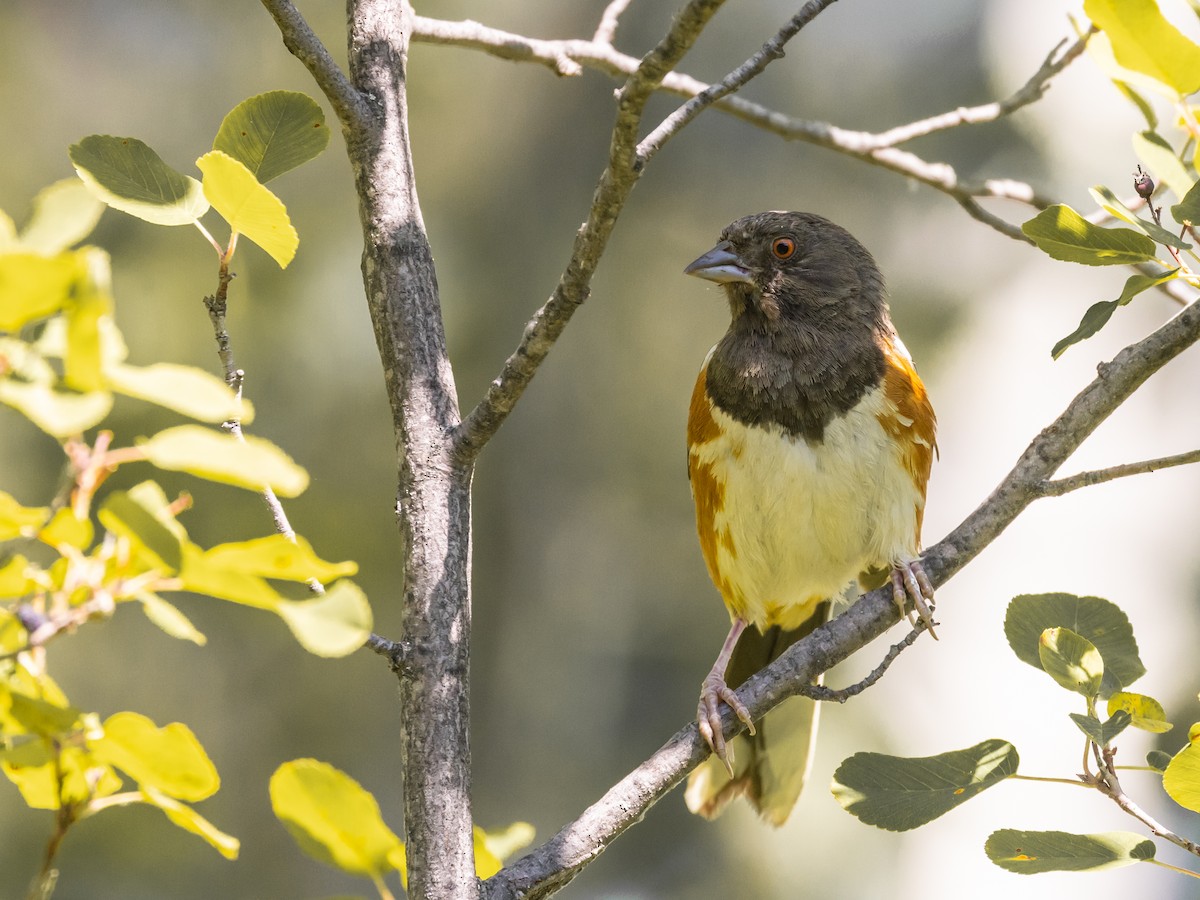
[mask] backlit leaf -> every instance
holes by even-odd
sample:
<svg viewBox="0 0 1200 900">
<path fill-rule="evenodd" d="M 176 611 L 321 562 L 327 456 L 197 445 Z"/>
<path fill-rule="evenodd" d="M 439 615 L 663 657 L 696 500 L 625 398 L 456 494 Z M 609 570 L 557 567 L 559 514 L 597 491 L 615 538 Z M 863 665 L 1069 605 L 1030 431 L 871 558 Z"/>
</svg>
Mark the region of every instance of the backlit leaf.
<svg viewBox="0 0 1200 900">
<path fill-rule="evenodd" d="M 0 255 L 0 331 L 15 332 L 26 324 L 56 313 L 70 301 L 72 290 L 85 273 L 84 261 L 75 252 L 46 257 L 35 253 L 18 252 Z"/>
<path fill-rule="evenodd" d="M 34 199 L 32 216 L 20 234 L 21 246 L 33 252 L 49 255 L 68 249 L 91 233 L 103 212 L 104 206 L 78 178 L 69 178 L 54 183 L 41 190 Z"/>
<path fill-rule="evenodd" d="M 1052 258 L 1088 265 L 1113 265 L 1143 262 L 1154 259 L 1155 243 L 1143 234 L 1126 228 L 1104 228 L 1092 224 L 1068 206 L 1059 204 L 1049 207 L 1022 225 L 1022 232 Z"/>
<path fill-rule="evenodd" d="M 1091 188 L 1089 192 L 1098 205 L 1111 215 L 1130 224 L 1157 243 L 1183 250 L 1189 250 L 1192 246 L 1171 232 L 1152 221 L 1138 216 L 1123 203 L 1110 188 L 1101 185 Z M 1200 205 L 1200 193 L 1196 199 Z"/>
<path fill-rule="evenodd" d="M 0 490 L 0 542 L 33 533 L 46 522 L 50 514 L 49 507 L 25 507 L 9 494 Z"/>
<path fill-rule="evenodd" d="M 0 401 L 16 409 L 37 426 L 52 436 L 62 438 L 80 434 L 101 422 L 112 408 L 112 395 L 106 391 L 98 391 L 87 393 L 72 393 L 54 390 L 46 385 L 17 382 L 10 379 L 0 379 Z"/>
<path fill-rule="evenodd" d="M 137 596 L 148 619 L 167 634 L 178 639 L 190 641 L 201 646 L 207 644 L 207 639 L 179 609 L 157 595 L 149 592 L 139 592 Z"/>
<path fill-rule="evenodd" d="M 1128 304 L 1137 295 L 1176 277 L 1180 269 L 1174 268 L 1153 276 L 1134 274 L 1127 279 L 1121 295 L 1115 300 L 1096 302 L 1085 312 L 1077 329 L 1056 343 L 1052 349 L 1052 358 L 1056 359 L 1071 346 L 1093 336 L 1106 325 L 1117 308 Z"/>
<path fill-rule="evenodd" d="M 329 143 L 330 135 L 321 106 L 305 94 L 291 91 L 276 90 L 254 96 L 239 104 L 224 118 L 213 144 L 213 149 L 221 151 L 242 163 L 263 184 L 319 155 Z"/>
<path fill-rule="evenodd" d="M 249 425 L 253 418 L 253 409 L 249 401 L 241 400 L 224 381 L 198 368 L 168 363 L 158 363 L 143 367 L 132 366 L 119 363 L 110 365 L 104 370 L 109 386 L 116 392 L 162 406 L 203 422 L 218 423 L 233 419 Z"/>
<path fill-rule="evenodd" d="M 167 470 L 185 471 L 202 478 L 254 490 L 269 486 L 282 497 L 296 497 L 308 486 L 308 474 L 271 441 L 248 435 L 243 439 L 199 426 L 185 425 L 164 430 L 150 438 L 138 441 L 138 445 L 152 464 Z"/>
<path fill-rule="evenodd" d="M 236 859 L 240 849 L 240 843 L 238 839 L 219 830 L 206 819 L 190 807 L 151 787 L 142 786 L 141 793 L 145 802 L 163 811 L 171 822 L 177 826 L 200 837 L 217 850 L 227 859 Z"/>
<path fill-rule="evenodd" d="M 1163 777 L 1163 787 L 1171 798 L 1180 805 L 1194 812 L 1200 812 L 1200 744 L 1194 737 L 1198 729 L 1194 724 L 1189 734 L 1189 743 L 1173 757 L 1166 767 Z"/>
<path fill-rule="evenodd" d="M 1167 721 L 1164 709 L 1155 699 L 1141 694 L 1126 692 L 1115 692 L 1108 698 L 1107 707 L 1110 716 L 1122 710 L 1130 715 L 1133 727 L 1154 733 L 1164 733 L 1172 729 L 1173 725 Z"/>
<path fill-rule="evenodd" d="M 307 540 L 299 536 L 293 541 L 279 533 L 260 538 L 214 546 L 205 553 L 209 562 L 222 568 L 269 578 L 301 582 L 316 579 L 323 582 L 354 575 L 359 567 L 353 562 L 331 563 L 318 558 Z"/>
<path fill-rule="evenodd" d="M 136 138 L 90 135 L 69 148 L 69 154 L 79 176 L 96 197 L 114 208 L 155 224 L 172 226 L 191 224 L 209 208 L 199 181 L 170 168 L 149 146 Z"/>
<path fill-rule="evenodd" d="M 1127 832 L 1113 832 L 1082 835 L 1056 831 L 1023 831 L 1004 829 L 992 833 L 985 845 L 985 852 L 995 864 L 1009 871 L 1022 874 L 1031 874 L 1055 871 L 1084 871 L 1116 868 L 1155 858 L 1155 846 L 1152 840 Z"/>
<path fill-rule="evenodd" d="M 1188 95 L 1200 89 L 1200 48 L 1163 17 L 1155 0 L 1085 0 L 1084 11 L 1096 26 L 1108 34 L 1116 60 L 1125 68 L 1148 75 L 1182 95 Z"/>
<path fill-rule="evenodd" d="M 270 794 L 273 810 L 302 849 L 315 859 L 353 874 L 368 877 L 379 877 L 394 869 L 394 851 L 403 844 L 384 822 L 375 798 L 349 776 L 330 765 L 313 759 L 298 759 L 282 764 L 270 779 Z"/>
<path fill-rule="evenodd" d="M 1160 184 L 1164 184 L 1179 198 L 1184 198 L 1194 181 L 1175 151 L 1165 139 L 1152 130 L 1134 134 L 1132 139 L 1134 151 L 1143 166 L 1149 170 Z"/>
<path fill-rule="evenodd" d="M 245 165 L 222 151 L 214 150 L 199 158 L 195 164 L 204 173 L 203 190 L 210 203 L 227 221 L 233 230 L 257 244 L 284 269 L 293 259 L 299 242 L 297 234 L 291 223 L 284 205 L 273 193 L 260 183 Z"/>
<path fill-rule="evenodd" d="M 182 562 L 180 541 L 177 535 L 169 529 L 151 512 L 143 507 L 125 492 L 117 490 L 109 494 L 99 509 L 97 515 L 101 524 L 109 531 L 132 542 L 136 552 L 147 566 L 162 570 L 163 574 L 170 574 L 178 571 Z"/>
<path fill-rule="evenodd" d="M 160 728 L 149 718 L 134 712 L 119 712 L 109 717 L 103 724 L 103 737 L 89 743 L 98 760 L 122 770 L 142 787 L 155 788 L 172 797 L 187 801 L 201 800 L 215 793 L 220 784 L 216 769 L 193 733 L 185 724 L 174 722 Z"/>
<path fill-rule="evenodd" d="M 876 753 L 860 752 L 843 761 L 833 776 L 832 793 L 840 805 L 865 823 L 893 831 L 909 830 L 930 822 L 986 789 L 1016 773 L 1019 761 L 1016 749 L 1006 741 L 990 739 L 972 747 L 924 758 L 899 758 Z"/>
<path fill-rule="evenodd" d="M 1042 668 L 1038 647 L 1041 635 L 1047 628 L 1064 627 L 1087 639 L 1095 646 L 1103 660 L 1105 674 L 1101 694 L 1105 696 L 1130 685 L 1146 672 L 1139 657 L 1137 644 L 1127 617 L 1114 603 L 1098 597 L 1084 597 L 1063 593 L 1049 593 L 1034 595 L 1021 595 L 1010 601 L 1005 620 L 1005 634 L 1012 649 L 1019 659 L 1036 668 Z"/>
<path fill-rule="evenodd" d="M 302 646 L 315 655 L 326 657 L 338 657 L 347 655 L 362 647 L 370 633 L 373 623 L 371 610 L 365 594 L 350 581 L 344 579 L 335 583 L 326 593 L 311 600 L 299 601 L 282 601 L 276 609 Z"/>
<path fill-rule="evenodd" d="M 1095 697 L 1099 692 L 1104 673 L 1103 660 L 1099 652 L 1091 642 L 1067 628 L 1055 627 L 1044 630 L 1039 640 L 1039 656 L 1043 670 L 1062 686 L 1085 697 Z"/>
</svg>

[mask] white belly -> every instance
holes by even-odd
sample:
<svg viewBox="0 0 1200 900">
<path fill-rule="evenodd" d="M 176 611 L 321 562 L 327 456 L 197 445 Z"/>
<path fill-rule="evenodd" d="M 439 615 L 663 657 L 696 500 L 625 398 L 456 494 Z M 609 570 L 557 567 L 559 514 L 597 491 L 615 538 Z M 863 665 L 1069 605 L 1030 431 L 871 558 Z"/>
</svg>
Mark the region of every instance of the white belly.
<svg viewBox="0 0 1200 900">
<path fill-rule="evenodd" d="M 919 550 L 918 515 L 924 500 L 876 416 L 893 411 L 879 389 L 866 395 L 852 411 L 830 423 L 820 444 L 785 436 L 780 428 L 747 427 L 715 408 L 711 412 L 721 434 L 691 450 L 694 464 L 710 465 L 713 476 L 726 487 L 713 523 L 717 535 L 715 564 L 730 610 L 762 628 L 777 623 L 791 628 L 808 617 L 817 602 L 837 595 L 864 570 L 915 558 Z"/>
</svg>

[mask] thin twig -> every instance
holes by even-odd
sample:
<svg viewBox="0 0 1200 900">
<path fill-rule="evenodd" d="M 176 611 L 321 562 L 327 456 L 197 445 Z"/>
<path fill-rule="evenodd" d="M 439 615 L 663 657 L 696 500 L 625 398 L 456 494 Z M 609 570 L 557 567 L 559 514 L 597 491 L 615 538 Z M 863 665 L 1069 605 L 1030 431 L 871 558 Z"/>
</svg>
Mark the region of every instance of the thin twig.
<svg viewBox="0 0 1200 900">
<path fill-rule="evenodd" d="M 614 40 L 620 17 L 630 4 L 631 0 L 612 0 L 603 12 L 599 23 L 593 37 L 593 42 L 611 45 Z"/>
<path fill-rule="evenodd" d="M 670 138 L 707 108 L 724 97 L 733 93 L 762 73 L 770 63 L 784 56 L 784 46 L 806 25 L 836 0 L 809 0 L 763 47 L 719 82 L 706 88 L 686 102 L 663 120 L 637 147 L 638 166 L 644 166 Z"/>
<path fill-rule="evenodd" d="M 1167 468 L 1200 462 L 1200 449 L 1194 450 L 1159 458 L 1114 466 L 1099 470 L 1086 471 L 1067 477 L 1044 482 L 1039 488 L 1040 496 L 1047 497 L 1057 497 L 1079 489 L 1108 482 L 1119 478 L 1148 473 Z"/>
<path fill-rule="evenodd" d="M 618 103 L 617 119 L 611 137 L 608 162 L 595 189 L 587 219 L 577 233 L 570 258 L 554 292 L 527 324 L 518 347 L 507 359 L 499 376 L 491 383 L 484 398 L 463 421 L 455 436 L 459 459 L 470 463 L 508 416 L 577 309 L 589 297 L 591 281 L 618 218 L 641 173 L 636 154 L 636 140 L 646 103 L 690 48 L 712 15 L 722 6 L 724 0 L 692 0 L 674 19 L 668 34 L 636 66 L 617 95 Z"/>
<path fill-rule="evenodd" d="M 1147 826 L 1153 834 L 1176 845 L 1195 856 L 1200 856 L 1200 845 L 1175 833 L 1152 817 L 1125 793 L 1121 785 L 1113 764 L 1116 748 L 1105 748 L 1100 752 L 1100 771 L 1094 782 L 1096 787 L 1106 796 L 1113 800 L 1121 809 Z"/>
<path fill-rule="evenodd" d="M 852 697 L 856 696 L 880 680 L 883 675 L 903 650 L 911 646 L 928 627 L 923 620 L 918 619 L 915 627 L 900 642 L 893 644 L 878 666 L 859 682 L 840 689 L 833 689 L 817 684 L 804 685 L 799 689 L 798 694 L 818 701 L 844 703 Z"/>
<path fill-rule="evenodd" d="M 1088 39 L 1098 30 L 1093 26 L 1060 54 L 1067 41 L 1063 40 L 1052 49 L 1040 67 L 1021 88 L 1005 99 L 973 107 L 964 107 L 874 134 L 872 141 L 876 147 L 895 146 L 925 136 L 964 125 L 993 122 L 1035 102 L 1045 95 L 1051 81 L 1084 52 Z"/>
<path fill-rule="evenodd" d="M 1031 101 L 1024 99 L 1037 89 L 1044 92 L 1050 80 L 1078 56 L 1079 41 L 1058 58 L 1052 53 L 1032 79 L 1007 100 L 965 110 L 958 110 L 878 133 L 843 129 L 828 123 L 792 117 L 736 95 L 725 96 L 712 102 L 712 107 L 786 139 L 801 141 L 852 157 L 922 183 L 951 197 L 976 219 L 1012 239 L 1027 241 L 1020 229 L 983 209 L 977 199 L 1007 199 L 1040 209 L 1053 203 L 1027 183 L 1012 179 L 965 180 L 947 163 L 928 161 L 895 145 L 903 140 L 951 127 L 993 121 L 989 115 L 1005 115 Z M 473 48 L 507 60 L 540 63 L 563 75 L 563 65 L 596 70 L 613 77 L 625 77 L 636 70 L 639 60 L 616 50 L 609 42 L 596 40 L 541 40 L 486 27 L 475 22 L 453 22 L 417 16 L 413 40 Z M 694 99 L 713 86 L 684 73 L 673 71 L 663 76 L 659 90 Z"/>
</svg>

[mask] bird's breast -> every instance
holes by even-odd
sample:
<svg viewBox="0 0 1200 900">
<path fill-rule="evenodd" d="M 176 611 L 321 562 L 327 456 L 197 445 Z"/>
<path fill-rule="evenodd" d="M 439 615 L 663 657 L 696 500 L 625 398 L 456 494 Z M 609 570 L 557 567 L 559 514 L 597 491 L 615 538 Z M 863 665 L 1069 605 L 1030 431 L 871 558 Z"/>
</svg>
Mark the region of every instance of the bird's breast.
<svg viewBox="0 0 1200 900">
<path fill-rule="evenodd" d="M 709 571 L 732 614 L 764 628 L 775 624 L 794 628 L 809 617 L 818 602 L 837 595 L 862 572 L 916 556 L 919 548 L 919 523 L 924 504 L 924 479 L 916 483 L 894 434 L 898 409 L 882 385 L 869 389 L 855 405 L 829 423 L 820 442 L 790 435 L 777 425 L 745 425 L 722 411 L 707 395 L 703 370 L 693 395 L 689 418 L 689 468 L 702 550 Z"/>
</svg>

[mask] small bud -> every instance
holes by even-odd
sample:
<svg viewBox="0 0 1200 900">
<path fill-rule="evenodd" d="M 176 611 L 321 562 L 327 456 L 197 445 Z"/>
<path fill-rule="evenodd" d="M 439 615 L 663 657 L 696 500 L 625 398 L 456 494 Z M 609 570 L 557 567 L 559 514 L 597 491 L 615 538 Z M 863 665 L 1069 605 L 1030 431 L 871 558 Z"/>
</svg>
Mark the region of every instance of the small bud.
<svg viewBox="0 0 1200 900">
<path fill-rule="evenodd" d="M 1144 199 L 1149 200 L 1153 194 L 1155 189 L 1155 182 L 1138 166 L 1134 176 L 1134 189 L 1139 196 Z"/>
</svg>

